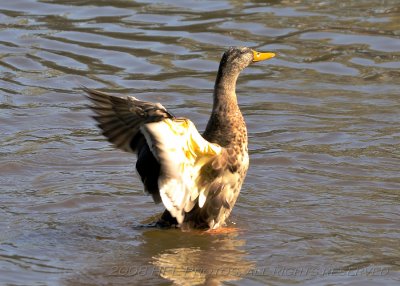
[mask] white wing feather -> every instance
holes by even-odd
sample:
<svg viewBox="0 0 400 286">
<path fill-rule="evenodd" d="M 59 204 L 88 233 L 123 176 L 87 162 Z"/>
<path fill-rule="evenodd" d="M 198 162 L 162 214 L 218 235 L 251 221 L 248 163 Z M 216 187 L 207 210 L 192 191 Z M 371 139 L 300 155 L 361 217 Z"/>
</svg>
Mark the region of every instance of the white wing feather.
<svg viewBox="0 0 400 286">
<path fill-rule="evenodd" d="M 199 206 L 202 207 L 206 200 L 206 196 L 203 190 L 196 185 L 197 178 L 201 176 L 200 171 L 201 167 L 216 155 L 220 154 L 222 149 L 219 145 L 208 142 L 201 136 L 192 122 L 187 119 L 164 119 L 164 120 L 143 125 L 141 129 L 152 152 L 155 155 L 161 166 L 161 171 L 159 181 L 160 196 L 166 208 L 177 220 L 180 225 L 183 221 L 185 212 L 189 212 L 194 206 L 198 197 L 199 199 Z"/>
</svg>

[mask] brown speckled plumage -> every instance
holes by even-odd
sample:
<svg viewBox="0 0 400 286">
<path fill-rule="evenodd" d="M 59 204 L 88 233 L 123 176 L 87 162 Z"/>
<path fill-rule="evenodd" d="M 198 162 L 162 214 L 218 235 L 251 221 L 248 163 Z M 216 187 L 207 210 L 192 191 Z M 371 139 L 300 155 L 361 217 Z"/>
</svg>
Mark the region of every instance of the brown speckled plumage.
<svg viewBox="0 0 400 286">
<path fill-rule="evenodd" d="M 84 89 L 93 103 L 91 107 L 96 114 L 95 118 L 107 139 L 122 150 L 136 153 L 138 158 L 136 165 L 146 191 L 152 195 L 155 202 L 163 202 L 166 210 L 159 221 L 159 225 L 178 225 L 184 228 L 195 228 L 216 229 L 225 223 L 237 199 L 249 165 L 246 124 L 238 106 L 235 89 L 239 73 L 252 62 L 272 58 L 274 54 L 268 53 L 267 57 L 248 48 L 229 48 L 222 57 L 215 83 L 213 109 L 205 131 L 202 137 L 189 120 L 172 116 L 162 105 L 138 100 L 132 97 L 120 98 L 90 89 Z M 255 58 L 261 56 L 260 60 Z"/>
</svg>

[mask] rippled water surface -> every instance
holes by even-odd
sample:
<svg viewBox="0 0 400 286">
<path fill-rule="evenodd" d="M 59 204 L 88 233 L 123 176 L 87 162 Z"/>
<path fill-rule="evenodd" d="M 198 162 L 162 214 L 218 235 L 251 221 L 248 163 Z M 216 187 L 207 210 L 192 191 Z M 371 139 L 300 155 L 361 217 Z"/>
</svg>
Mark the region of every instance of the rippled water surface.
<svg viewBox="0 0 400 286">
<path fill-rule="evenodd" d="M 160 1 L 63 0 L 51 1 L 18 0 L 0 2 L 0 285 L 192 285 L 198 284 L 261 285 L 397 285 L 400 280 L 400 18 L 399 1 L 372 0 L 352 1 Z M 220 56 L 227 47 L 241 45 L 277 52 L 275 59 L 249 67 L 239 78 L 237 93 L 249 130 L 251 167 L 229 224 L 239 231 L 217 235 L 139 227 L 163 210 L 144 195 L 134 169 L 135 157 L 114 149 L 99 135 L 80 89 L 82 85 L 124 95 L 160 102 L 177 115 L 190 117 L 202 131 L 210 114 L 212 89 Z"/>
</svg>

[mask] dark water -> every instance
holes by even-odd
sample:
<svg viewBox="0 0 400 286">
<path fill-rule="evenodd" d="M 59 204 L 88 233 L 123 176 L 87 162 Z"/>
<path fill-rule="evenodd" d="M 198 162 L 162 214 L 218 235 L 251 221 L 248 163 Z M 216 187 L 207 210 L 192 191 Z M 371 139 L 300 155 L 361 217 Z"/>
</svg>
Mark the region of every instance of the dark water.
<svg viewBox="0 0 400 286">
<path fill-rule="evenodd" d="M 0 263 L 0 285 L 193 285 L 197 284 L 218 285 L 397 285 L 400 281 L 400 14 L 399 1 L 194 1 L 55 1 L 1 0 L 0 5 Z M 205 126 L 211 106 L 211 93 L 219 59 L 223 51 L 230 45 L 242 45 L 277 52 L 277 58 L 248 68 L 240 77 L 237 92 L 249 129 L 251 167 L 229 225 L 238 228 L 237 232 L 215 235 L 138 227 L 162 211 L 142 191 L 142 187 L 134 171 L 134 157 L 113 149 L 98 133 L 79 86 L 83 85 L 121 94 L 130 94 L 142 99 L 161 102 L 178 115 L 191 117 L 201 131 Z"/>
</svg>

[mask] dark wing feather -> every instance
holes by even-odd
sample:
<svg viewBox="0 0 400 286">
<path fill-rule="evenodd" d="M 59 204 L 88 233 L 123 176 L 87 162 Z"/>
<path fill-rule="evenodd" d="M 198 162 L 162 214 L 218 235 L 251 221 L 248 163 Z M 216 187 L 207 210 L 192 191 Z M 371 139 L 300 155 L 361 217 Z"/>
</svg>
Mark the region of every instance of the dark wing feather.
<svg viewBox="0 0 400 286">
<path fill-rule="evenodd" d="M 140 176 L 146 191 L 151 194 L 155 203 L 160 203 L 161 199 L 159 190 L 158 181 L 160 174 L 160 165 L 152 153 L 147 144 L 143 144 L 143 145 L 138 151 L 138 156 L 136 164 L 136 168 Z"/>
<path fill-rule="evenodd" d="M 134 152 L 142 144 L 138 144 L 144 136 L 140 134 L 140 127 L 144 124 L 151 122 L 156 122 L 166 118 L 174 118 L 161 104 L 142 101 L 130 96 L 123 98 L 114 96 L 92 89 L 84 88 L 84 90 L 93 104 L 89 106 L 96 114 L 93 118 L 98 122 L 104 136 L 119 149 L 130 152 Z"/>
</svg>

